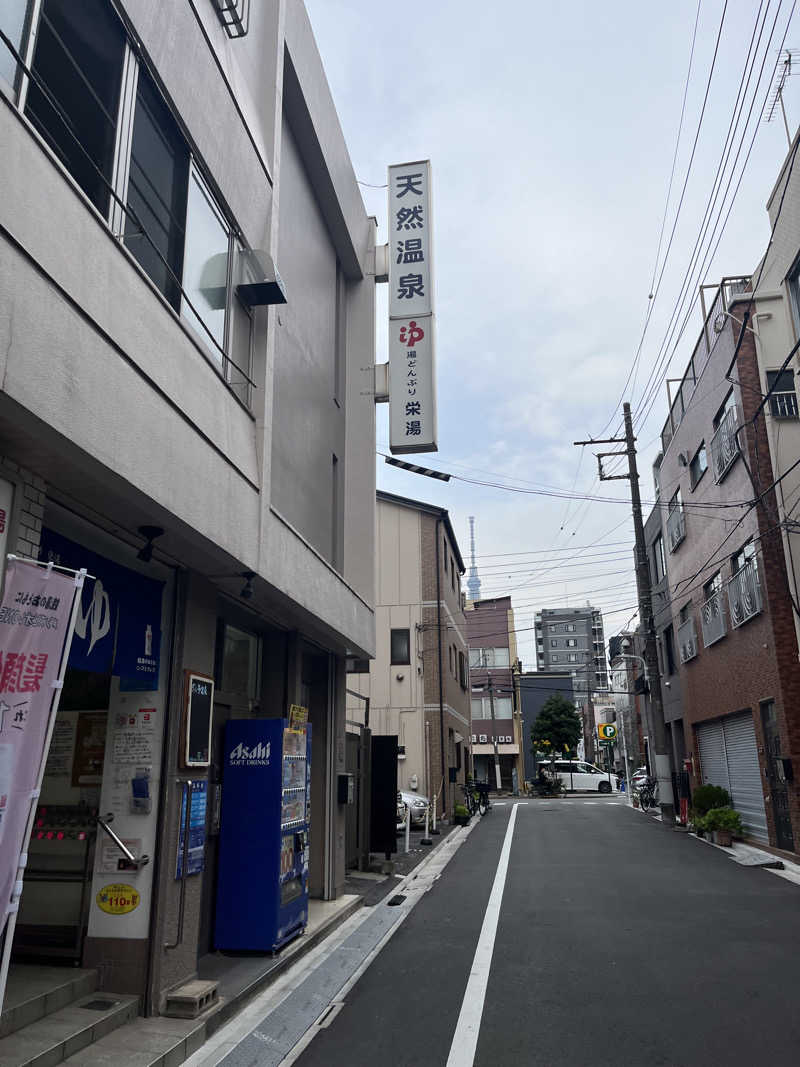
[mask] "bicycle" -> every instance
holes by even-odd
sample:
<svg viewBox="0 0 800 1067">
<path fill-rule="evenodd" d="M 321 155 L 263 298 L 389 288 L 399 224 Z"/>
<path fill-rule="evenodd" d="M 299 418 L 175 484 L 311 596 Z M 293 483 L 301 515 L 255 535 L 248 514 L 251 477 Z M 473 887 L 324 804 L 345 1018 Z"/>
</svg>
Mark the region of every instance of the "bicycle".
<svg viewBox="0 0 800 1067">
<path fill-rule="evenodd" d="M 469 781 L 461 787 L 465 795 L 465 805 L 470 815 L 471 816 L 477 813 L 483 815 L 492 808 L 489 799 L 489 786 L 485 783 Z"/>
<path fill-rule="evenodd" d="M 651 807 L 655 807 L 657 804 L 656 794 L 657 788 L 657 782 L 653 779 L 647 779 L 638 790 L 639 802 L 643 811 L 647 811 Z"/>
</svg>

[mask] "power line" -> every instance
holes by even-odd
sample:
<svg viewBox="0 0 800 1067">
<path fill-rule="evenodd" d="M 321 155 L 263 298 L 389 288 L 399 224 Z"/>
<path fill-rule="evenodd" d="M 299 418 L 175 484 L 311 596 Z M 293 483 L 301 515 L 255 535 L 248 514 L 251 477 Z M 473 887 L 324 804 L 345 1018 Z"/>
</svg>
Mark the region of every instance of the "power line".
<svg viewBox="0 0 800 1067">
<path fill-rule="evenodd" d="M 645 338 L 659 290 L 654 289 L 668 212 L 681 137 L 693 62 L 699 18 L 702 0 L 698 0 L 692 36 L 688 67 L 684 87 L 680 115 L 667 191 L 648 298 L 648 305 L 644 323 L 637 349 L 619 398 L 607 422 L 600 432 L 601 436 L 606 432 L 625 397 L 626 390 L 633 377 L 632 392 L 635 387 L 635 379 Z M 668 256 L 667 252 L 662 269 L 662 277 Z M 675 220 L 675 225 L 680 214 L 680 203 Z"/>
<path fill-rule="evenodd" d="M 635 357 L 621 397 L 601 434 L 605 432 L 624 397 L 625 390 L 635 367 L 638 362 L 654 306 L 660 290 L 681 212 L 703 122 L 718 54 L 721 37 L 729 0 L 725 0 L 716 38 L 714 50 L 707 80 L 700 114 L 677 208 L 657 285 L 651 297 L 644 326 Z M 694 50 L 694 38 L 693 36 L 692 55 Z M 699 3 L 698 5 L 697 17 L 699 17 Z"/>
<path fill-rule="evenodd" d="M 734 144 L 730 136 L 732 127 L 737 128 L 747 96 L 747 89 L 755 66 L 758 48 L 769 11 L 769 3 L 751 62 L 752 36 L 745 69 L 742 73 L 731 122 L 725 141 L 717 171 L 706 206 L 698 237 L 695 241 L 682 284 L 653 368 L 637 404 L 638 410 L 637 422 L 640 428 L 651 410 L 660 384 L 666 376 L 675 351 L 682 337 L 693 308 L 698 299 L 697 292 L 686 311 L 681 330 L 674 336 L 678 319 L 683 313 L 682 309 L 692 288 L 691 276 L 698 259 L 699 251 L 710 227 L 711 216 L 721 187 L 721 176 Z M 747 135 L 747 131 L 772 40 L 780 16 L 783 0 L 780 0 L 769 34 L 747 116 L 741 132 L 739 143 L 714 227 L 710 231 L 710 240 L 698 273 L 698 279 L 717 250 L 735 202 L 742 178 L 745 173 L 758 129 L 756 121 L 750 146 L 714 248 L 710 249 L 721 221 L 726 196 L 729 192 L 741 151 Z M 754 35 L 762 9 L 760 5 L 753 30 Z M 668 361 L 667 354 L 670 344 L 674 345 Z M 794 4 L 785 27 L 787 32 Z M 742 96 L 742 85 L 746 86 Z"/>
</svg>

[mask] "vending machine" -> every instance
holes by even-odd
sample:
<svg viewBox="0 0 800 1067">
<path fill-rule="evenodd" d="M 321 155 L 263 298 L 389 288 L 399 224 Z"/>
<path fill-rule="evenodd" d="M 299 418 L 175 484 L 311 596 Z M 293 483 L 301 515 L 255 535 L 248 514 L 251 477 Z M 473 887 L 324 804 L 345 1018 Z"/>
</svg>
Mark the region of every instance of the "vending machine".
<svg viewBox="0 0 800 1067">
<path fill-rule="evenodd" d="M 215 927 L 215 947 L 219 950 L 275 951 L 304 930 L 308 915 L 308 884 L 311 727 L 291 728 L 287 719 L 229 720 L 225 730 L 217 900 Z"/>
</svg>

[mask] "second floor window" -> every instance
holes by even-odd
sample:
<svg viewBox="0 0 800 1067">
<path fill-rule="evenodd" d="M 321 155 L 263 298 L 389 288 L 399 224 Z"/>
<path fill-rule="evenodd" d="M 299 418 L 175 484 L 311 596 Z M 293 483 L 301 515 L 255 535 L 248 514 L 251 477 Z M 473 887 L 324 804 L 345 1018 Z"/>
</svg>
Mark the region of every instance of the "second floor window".
<svg viewBox="0 0 800 1067">
<path fill-rule="evenodd" d="M 43 0 L 31 69 L 43 85 L 32 80 L 27 93 L 26 114 L 100 213 L 107 216 L 109 205 L 109 186 L 112 180 L 118 115 L 126 37 L 121 24 L 104 0 L 84 0 L 79 4 L 66 0 Z"/>
<path fill-rule="evenodd" d="M 235 293 L 233 264 L 237 255 L 245 253 L 231 224 L 217 204 L 170 109 L 108 0 L 42 0 L 37 23 L 30 78 L 24 106 L 26 116 L 176 313 L 191 326 L 236 396 L 248 403 L 252 315 Z M 6 0 L 0 0 L 0 25 L 12 29 L 22 51 L 26 43 L 7 21 Z M 22 13 L 23 25 L 31 6 L 22 0 L 11 0 L 15 19 Z"/>
</svg>

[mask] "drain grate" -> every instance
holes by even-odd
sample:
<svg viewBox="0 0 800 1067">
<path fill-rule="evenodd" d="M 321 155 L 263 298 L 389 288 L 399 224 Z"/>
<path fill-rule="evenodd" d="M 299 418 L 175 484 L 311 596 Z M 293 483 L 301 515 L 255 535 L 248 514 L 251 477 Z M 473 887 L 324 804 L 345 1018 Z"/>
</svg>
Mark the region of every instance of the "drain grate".
<svg viewBox="0 0 800 1067">
<path fill-rule="evenodd" d="M 398 906 L 404 902 L 406 898 L 405 895 L 397 894 L 387 901 L 388 906 Z"/>
<path fill-rule="evenodd" d="M 81 1005 L 83 1009 L 96 1011 L 100 1012 L 107 1011 L 114 1007 L 119 1002 L 115 1000 L 103 999 L 97 998 Z"/>
</svg>

